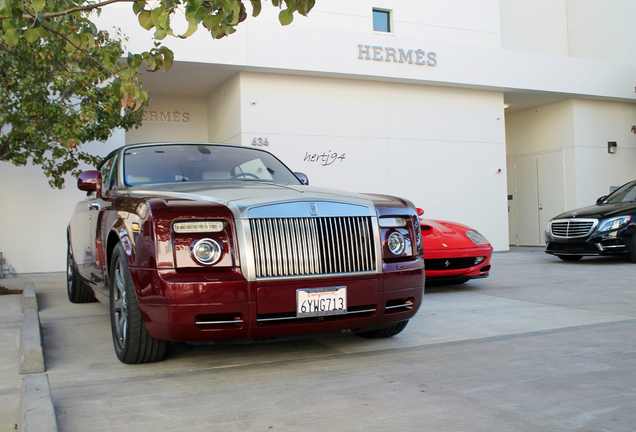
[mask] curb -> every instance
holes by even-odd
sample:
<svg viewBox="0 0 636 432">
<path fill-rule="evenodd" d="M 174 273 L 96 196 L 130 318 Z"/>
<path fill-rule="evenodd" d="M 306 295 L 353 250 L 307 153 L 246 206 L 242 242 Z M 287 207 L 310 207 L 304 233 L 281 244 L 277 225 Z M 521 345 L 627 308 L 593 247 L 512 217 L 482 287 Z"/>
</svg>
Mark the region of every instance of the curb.
<svg viewBox="0 0 636 432">
<path fill-rule="evenodd" d="M 41 373 L 46 370 L 43 355 L 41 329 L 38 306 L 34 282 L 28 282 L 24 285 L 22 302 L 23 322 L 19 359 L 19 374 L 32 374 L 26 375 L 23 380 L 18 413 L 18 431 L 25 432 L 57 432 L 58 430 L 48 375 Z"/>
<path fill-rule="evenodd" d="M 58 430 L 54 408 L 47 374 L 37 374 L 24 377 L 18 415 L 18 431 L 23 432 L 57 432 Z"/>
<path fill-rule="evenodd" d="M 22 310 L 23 314 L 27 309 L 34 309 L 39 310 L 35 291 L 35 287 L 33 282 L 26 282 L 23 289 L 22 304 Z"/>
<path fill-rule="evenodd" d="M 23 320 L 22 333 L 19 357 L 19 374 L 25 374 L 40 373 L 45 372 L 40 326 L 39 314 L 37 309 L 27 309 L 24 313 Z"/>
</svg>

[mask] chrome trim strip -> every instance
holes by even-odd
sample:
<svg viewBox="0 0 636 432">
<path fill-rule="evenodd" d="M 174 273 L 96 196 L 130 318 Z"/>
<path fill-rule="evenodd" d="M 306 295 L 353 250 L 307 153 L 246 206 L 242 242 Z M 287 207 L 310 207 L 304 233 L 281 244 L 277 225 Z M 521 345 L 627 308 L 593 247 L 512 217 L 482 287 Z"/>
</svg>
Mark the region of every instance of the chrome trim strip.
<svg viewBox="0 0 636 432">
<path fill-rule="evenodd" d="M 404 303 L 406 304 L 387 306 L 386 305 L 385 310 L 397 309 L 400 308 L 409 307 L 413 307 L 413 304 L 411 303 Z"/>
<path fill-rule="evenodd" d="M 377 275 L 376 271 L 372 270 L 370 271 L 351 273 L 332 273 L 316 275 L 297 275 L 265 277 L 257 277 L 254 281 L 281 281 L 294 279 L 295 280 L 303 280 L 315 278 L 322 278 L 345 277 L 359 277 L 371 275 Z"/>
<path fill-rule="evenodd" d="M 266 318 L 257 319 L 258 323 L 262 322 L 283 321 L 302 319 L 313 318 L 320 318 L 318 317 L 303 317 L 299 318 L 295 316 L 290 316 L 288 317 Z M 370 309 L 361 310 L 355 311 L 349 311 L 345 314 L 331 315 L 327 315 L 325 316 L 333 317 L 353 315 L 358 314 L 375 312 L 378 309 L 372 308 Z"/>
<path fill-rule="evenodd" d="M 196 326 L 197 325 L 218 325 L 237 324 L 242 324 L 244 320 L 232 320 L 230 321 L 195 321 Z"/>
</svg>

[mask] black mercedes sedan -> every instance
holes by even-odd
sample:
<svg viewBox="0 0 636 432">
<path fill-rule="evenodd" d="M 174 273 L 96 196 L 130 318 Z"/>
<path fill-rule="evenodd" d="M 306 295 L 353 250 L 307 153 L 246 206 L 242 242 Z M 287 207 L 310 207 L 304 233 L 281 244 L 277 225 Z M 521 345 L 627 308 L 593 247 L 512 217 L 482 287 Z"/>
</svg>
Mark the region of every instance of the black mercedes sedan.
<svg viewBox="0 0 636 432">
<path fill-rule="evenodd" d="M 610 194 L 599 198 L 595 205 L 563 213 L 548 221 L 545 233 L 546 253 L 555 255 L 565 261 L 578 261 L 584 256 L 615 255 L 621 255 L 636 263 L 636 179 L 622 186 Z"/>
</svg>

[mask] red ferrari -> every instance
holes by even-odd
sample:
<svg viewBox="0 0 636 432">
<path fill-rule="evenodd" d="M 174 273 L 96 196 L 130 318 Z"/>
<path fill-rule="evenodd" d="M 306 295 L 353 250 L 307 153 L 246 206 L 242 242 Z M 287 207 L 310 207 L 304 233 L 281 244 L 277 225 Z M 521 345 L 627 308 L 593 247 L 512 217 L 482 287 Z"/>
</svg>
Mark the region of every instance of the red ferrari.
<svg viewBox="0 0 636 432">
<path fill-rule="evenodd" d="M 424 210 L 417 208 L 422 234 L 425 265 L 425 276 L 427 283 L 433 282 L 452 283 L 462 284 L 470 279 L 484 278 L 488 277 L 491 266 L 490 261 L 493 249 L 488 240 L 477 231 L 465 225 L 453 222 L 423 219 Z"/>
</svg>

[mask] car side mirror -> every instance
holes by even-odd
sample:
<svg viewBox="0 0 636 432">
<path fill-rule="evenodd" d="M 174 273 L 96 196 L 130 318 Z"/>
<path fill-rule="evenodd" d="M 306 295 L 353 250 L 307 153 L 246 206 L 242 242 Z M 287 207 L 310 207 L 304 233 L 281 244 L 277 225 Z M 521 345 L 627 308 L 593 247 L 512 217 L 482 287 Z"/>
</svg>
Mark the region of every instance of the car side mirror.
<svg viewBox="0 0 636 432">
<path fill-rule="evenodd" d="M 300 180 L 303 185 L 309 185 L 309 180 L 307 176 L 303 173 L 299 172 L 295 172 L 296 177 Z"/>
<path fill-rule="evenodd" d="M 596 204 L 600 204 L 608 197 L 606 196 L 602 196 L 597 199 Z"/>
<path fill-rule="evenodd" d="M 79 190 L 90 192 L 95 191 L 97 196 L 101 195 L 102 182 L 101 173 L 100 171 L 93 170 L 91 171 L 85 171 L 80 174 L 77 181 L 77 186 Z"/>
</svg>

